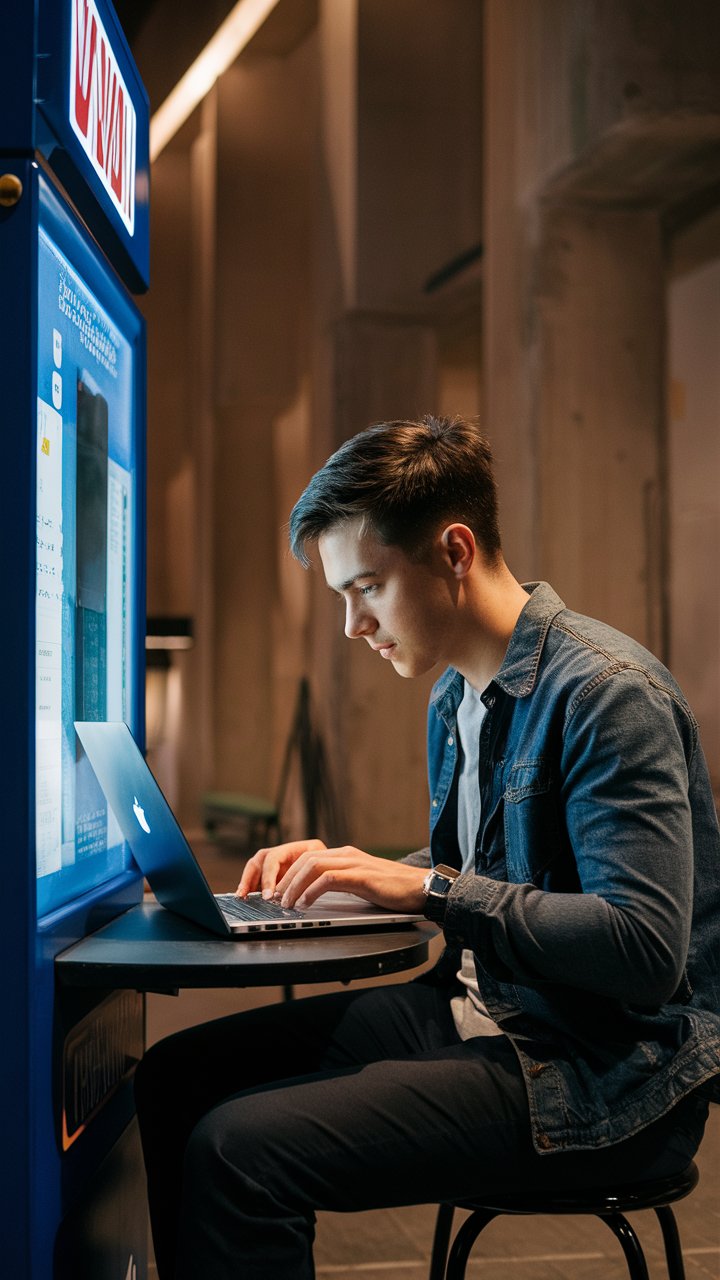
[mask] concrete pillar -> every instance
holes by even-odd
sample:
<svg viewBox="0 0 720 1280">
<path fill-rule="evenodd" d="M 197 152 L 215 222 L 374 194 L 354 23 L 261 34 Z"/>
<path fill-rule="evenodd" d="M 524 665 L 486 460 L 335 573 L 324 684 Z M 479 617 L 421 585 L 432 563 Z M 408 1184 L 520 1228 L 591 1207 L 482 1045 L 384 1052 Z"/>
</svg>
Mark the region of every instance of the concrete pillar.
<svg viewBox="0 0 720 1280">
<path fill-rule="evenodd" d="M 202 104 L 194 138 L 187 147 L 172 147 L 163 154 L 153 173 L 152 251 L 153 287 L 143 304 L 148 326 L 148 571 L 147 606 L 149 615 L 192 617 L 194 630 L 194 648 L 169 654 L 169 668 L 149 675 L 148 758 L 169 800 L 184 823 L 197 821 L 199 793 L 211 785 L 214 763 L 213 669 L 214 665 L 214 480 L 215 422 L 214 418 L 216 127 L 216 98 L 212 92 Z M 158 717 L 153 714 L 155 695 L 163 697 Z"/>
<path fill-rule="evenodd" d="M 541 570 L 572 608 L 610 620 L 660 653 L 663 649 L 662 597 L 664 542 L 662 518 L 663 366 L 663 258 L 659 219 L 655 213 L 562 207 L 546 211 L 535 295 L 538 325 L 536 478 L 538 487 L 537 539 Z"/>
<path fill-rule="evenodd" d="M 214 691 L 216 592 L 217 575 L 216 558 L 217 532 L 214 517 L 216 502 L 215 472 L 218 442 L 214 387 L 215 377 L 217 257 L 216 232 L 217 200 L 217 93 L 213 89 L 203 103 L 201 111 L 202 127 L 191 148 L 192 209 L 192 331 L 190 363 L 192 419 L 192 479 L 186 519 L 190 526 L 190 554 L 186 563 L 192 576 L 194 648 L 184 657 L 186 702 L 178 735 L 181 745 L 181 792 L 184 818 L 196 820 L 198 797 L 202 790 L 211 789 L 215 772 L 216 722 Z"/>
<path fill-rule="evenodd" d="M 664 390 L 664 236 L 673 219 L 690 215 L 693 204 L 720 176 L 720 86 L 715 68 L 720 11 L 708 0 L 692 5 L 609 0 L 600 5 L 580 0 L 487 0 L 485 34 L 486 132 L 484 342 L 485 422 L 498 454 L 502 520 L 509 563 L 519 577 L 551 576 L 570 604 L 605 618 L 665 655 L 667 634 L 666 481 Z"/>
<path fill-rule="evenodd" d="M 313 584 L 314 620 L 312 639 L 313 669 L 335 786 L 340 799 L 344 826 L 343 839 L 359 846 L 416 847 L 425 841 L 427 826 L 427 794 L 424 745 L 426 701 L 432 679 L 405 682 L 362 641 L 350 641 L 344 634 L 344 614 L 341 606 L 327 594 L 319 567 Z M 414 416 L 433 403 L 436 385 L 436 339 L 431 328 L 410 320 L 383 315 L 349 314 L 334 325 L 331 371 L 331 392 L 336 445 L 372 422 Z"/>
<path fill-rule="evenodd" d="M 215 405 L 213 505 L 205 516 L 214 527 L 213 567 L 215 576 L 213 697 L 215 754 L 214 787 L 272 796 L 276 783 L 277 739 L 284 737 L 296 693 L 283 682 L 283 703 L 279 707 L 274 675 L 295 665 L 276 658 L 276 621 L 280 587 L 277 542 L 288 515 L 278 500 L 287 490 L 287 464 L 276 452 L 288 447 L 296 461 L 303 456 L 303 447 L 287 440 L 289 422 L 302 432 L 308 406 L 297 408 L 308 358 L 311 305 L 309 205 L 315 167 L 313 151 L 316 116 L 313 92 L 314 42 L 283 59 L 259 58 L 237 63 L 218 83 L 217 218 L 216 228 L 215 359 L 212 393 Z M 294 635 L 292 646 L 301 649 L 302 635 Z"/>
<path fill-rule="evenodd" d="M 670 550 L 670 663 L 696 715 L 719 807 L 720 803 L 720 600 L 716 589 L 718 551 L 720 547 L 720 433 L 717 428 L 720 398 L 720 205 L 713 212 L 678 235 L 672 243 L 668 335 L 668 447 Z"/>
</svg>

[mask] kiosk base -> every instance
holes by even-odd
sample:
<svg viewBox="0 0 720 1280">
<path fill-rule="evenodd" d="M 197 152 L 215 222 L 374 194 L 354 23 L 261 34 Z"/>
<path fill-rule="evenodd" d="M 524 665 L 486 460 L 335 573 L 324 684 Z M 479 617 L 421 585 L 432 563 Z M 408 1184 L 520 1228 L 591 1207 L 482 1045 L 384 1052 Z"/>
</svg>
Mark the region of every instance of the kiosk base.
<svg viewBox="0 0 720 1280">
<path fill-rule="evenodd" d="M 54 1280 L 146 1280 L 148 1231 L 144 1169 L 137 1121 L 132 1120 L 103 1161 L 93 1179 L 92 1191 L 62 1220 L 56 1239 L 54 1267 Z"/>
</svg>

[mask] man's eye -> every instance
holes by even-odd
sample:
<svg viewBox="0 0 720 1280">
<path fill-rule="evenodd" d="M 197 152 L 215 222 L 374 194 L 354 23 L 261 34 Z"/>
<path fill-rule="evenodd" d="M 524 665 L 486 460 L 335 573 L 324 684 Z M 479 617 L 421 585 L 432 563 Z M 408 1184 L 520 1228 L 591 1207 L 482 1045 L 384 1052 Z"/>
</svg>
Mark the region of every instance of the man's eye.
<svg viewBox="0 0 720 1280">
<path fill-rule="evenodd" d="M 360 596 L 366 596 L 377 590 L 377 584 L 372 584 L 358 588 Z"/>
</svg>

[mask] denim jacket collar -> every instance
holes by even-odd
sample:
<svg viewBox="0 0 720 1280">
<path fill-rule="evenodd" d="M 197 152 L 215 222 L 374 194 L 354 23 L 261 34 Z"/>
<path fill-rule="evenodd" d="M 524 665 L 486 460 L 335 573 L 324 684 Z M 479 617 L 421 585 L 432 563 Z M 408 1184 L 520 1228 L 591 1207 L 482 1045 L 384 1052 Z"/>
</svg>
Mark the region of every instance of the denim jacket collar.
<svg viewBox="0 0 720 1280">
<path fill-rule="evenodd" d="M 495 683 L 513 697 L 522 697 L 529 695 L 535 687 L 541 655 L 548 631 L 555 617 L 567 607 L 547 582 L 522 584 L 530 597 L 520 615 L 510 640 L 503 663 L 495 677 Z"/>
<path fill-rule="evenodd" d="M 525 697 L 533 691 L 543 648 L 552 620 L 567 607 L 548 583 L 541 582 L 523 584 L 529 598 L 518 619 L 501 666 L 493 682 L 513 697 Z M 453 719 L 462 696 L 463 677 L 451 666 L 436 683 L 431 698 L 431 703 L 446 721 Z"/>
</svg>

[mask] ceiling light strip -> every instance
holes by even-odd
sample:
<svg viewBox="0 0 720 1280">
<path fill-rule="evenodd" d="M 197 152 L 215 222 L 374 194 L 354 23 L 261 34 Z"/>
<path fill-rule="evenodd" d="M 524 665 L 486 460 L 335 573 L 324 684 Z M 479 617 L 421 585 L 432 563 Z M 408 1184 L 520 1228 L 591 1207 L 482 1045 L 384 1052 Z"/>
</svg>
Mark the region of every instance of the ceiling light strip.
<svg viewBox="0 0 720 1280">
<path fill-rule="evenodd" d="M 239 0 L 205 47 L 152 117 L 150 124 L 150 160 L 154 161 L 213 86 L 219 76 L 233 63 L 276 5 L 279 0 Z"/>
</svg>

